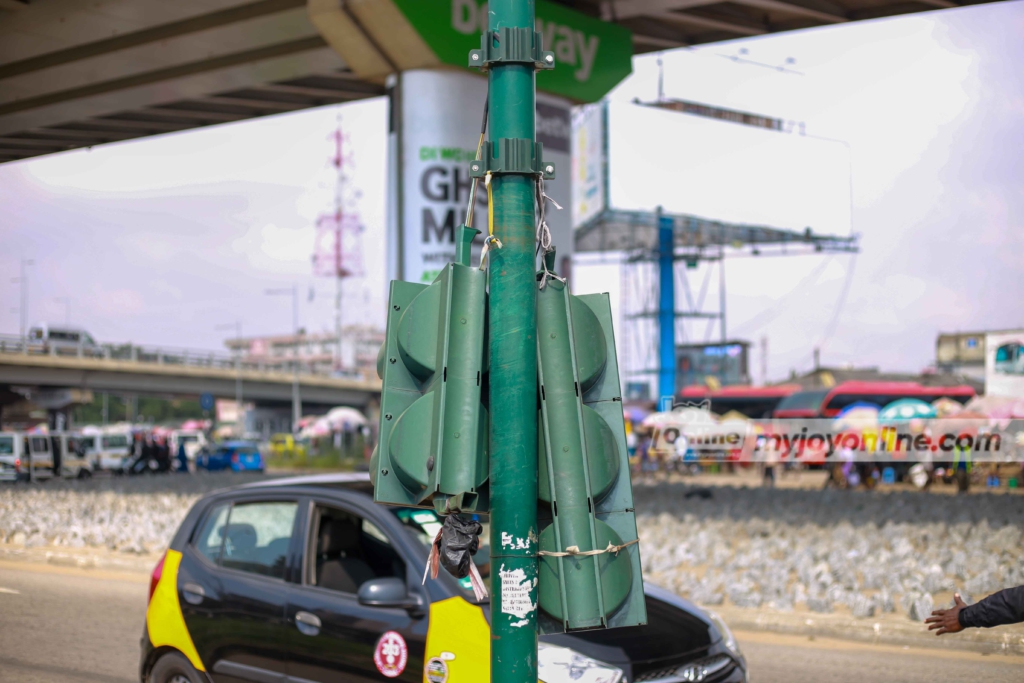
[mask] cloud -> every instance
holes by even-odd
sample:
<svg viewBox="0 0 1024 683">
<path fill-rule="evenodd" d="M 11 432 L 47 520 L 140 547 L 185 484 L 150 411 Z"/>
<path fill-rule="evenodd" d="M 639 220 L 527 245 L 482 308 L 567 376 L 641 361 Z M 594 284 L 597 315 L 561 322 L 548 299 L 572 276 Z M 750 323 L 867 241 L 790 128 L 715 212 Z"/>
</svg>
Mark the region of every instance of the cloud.
<svg viewBox="0 0 1024 683">
<path fill-rule="evenodd" d="M 314 246 L 315 228 L 311 227 L 293 228 L 281 228 L 271 222 L 261 227 L 253 226 L 241 237 L 232 241 L 232 250 L 246 257 L 250 266 L 258 270 L 280 273 L 291 273 L 308 275 Z"/>
</svg>

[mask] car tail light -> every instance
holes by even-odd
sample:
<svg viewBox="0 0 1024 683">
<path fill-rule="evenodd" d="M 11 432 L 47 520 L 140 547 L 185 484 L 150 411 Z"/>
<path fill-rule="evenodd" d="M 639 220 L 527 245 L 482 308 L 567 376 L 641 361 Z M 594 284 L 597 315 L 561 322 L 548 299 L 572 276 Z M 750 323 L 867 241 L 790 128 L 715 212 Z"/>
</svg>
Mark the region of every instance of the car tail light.
<svg viewBox="0 0 1024 683">
<path fill-rule="evenodd" d="M 238 464 L 240 461 L 239 455 L 236 453 L 231 455 L 231 462 L 234 464 Z"/>
<path fill-rule="evenodd" d="M 21 470 L 20 469 L 21 465 L 21 460 L 20 458 L 16 458 L 14 462 L 14 467 L 16 472 Z"/>
<path fill-rule="evenodd" d="M 166 557 L 166 552 L 154 567 L 151 577 L 149 592 L 149 601 L 151 601 L 156 588 L 162 576 L 162 574 Z"/>
</svg>

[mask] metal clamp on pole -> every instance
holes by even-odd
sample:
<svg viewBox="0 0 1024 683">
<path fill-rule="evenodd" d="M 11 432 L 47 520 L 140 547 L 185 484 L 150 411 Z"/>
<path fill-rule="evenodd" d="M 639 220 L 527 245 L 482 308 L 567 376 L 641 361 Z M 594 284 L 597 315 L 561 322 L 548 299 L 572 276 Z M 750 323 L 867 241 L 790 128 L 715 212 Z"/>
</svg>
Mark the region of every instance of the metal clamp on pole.
<svg viewBox="0 0 1024 683">
<path fill-rule="evenodd" d="M 517 138 L 501 138 L 494 142 L 484 141 L 481 159 L 470 162 L 470 178 L 483 178 L 489 173 L 493 175 L 510 174 L 535 175 L 542 176 L 544 180 L 552 180 L 555 176 L 555 163 L 543 161 L 543 144 L 529 139 Z"/>
<path fill-rule="evenodd" d="M 546 70 L 553 69 L 555 65 L 554 52 L 542 50 L 542 34 L 527 27 L 515 27 L 505 26 L 496 31 L 483 33 L 481 37 L 481 49 L 469 51 L 468 66 L 486 69 L 493 63 L 504 63 L 533 64 L 537 70 Z"/>
</svg>

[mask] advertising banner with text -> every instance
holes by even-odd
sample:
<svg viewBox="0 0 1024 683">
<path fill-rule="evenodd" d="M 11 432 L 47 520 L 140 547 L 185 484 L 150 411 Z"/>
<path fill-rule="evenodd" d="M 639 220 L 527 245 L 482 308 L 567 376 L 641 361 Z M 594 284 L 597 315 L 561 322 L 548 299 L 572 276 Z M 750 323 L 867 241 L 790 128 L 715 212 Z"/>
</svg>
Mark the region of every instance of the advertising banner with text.
<svg viewBox="0 0 1024 683">
<path fill-rule="evenodd" d="M 392 137 L 389 179 L 389 278 L 429 284 L 445 264 L 455 259 L 455 229 L 465 220 L 471 188 L 467 165 L 475 156 L 487 86 L 486 78 L 477 75 L 452 71 L 416 70 L 400 74 L 392 101 L 398 112 L 392 112 Z M 549 204 L 547 214 L 560 264 L 572 254 L 570 137 L 571 133 L 571 104 L 564 99 L 537 94 L 537 139 L 544 144 L 544 160 L 556 164 L 556 179 L 545 183 L 545 192 L 566 209 L 559 211 Z M 474 227 L 486 232 L 487 213 L 486 193 L 481 182 L 476 199 Z M 478 261 L 482 236 L 474 244 L 474 264 Z"/>
</svg>

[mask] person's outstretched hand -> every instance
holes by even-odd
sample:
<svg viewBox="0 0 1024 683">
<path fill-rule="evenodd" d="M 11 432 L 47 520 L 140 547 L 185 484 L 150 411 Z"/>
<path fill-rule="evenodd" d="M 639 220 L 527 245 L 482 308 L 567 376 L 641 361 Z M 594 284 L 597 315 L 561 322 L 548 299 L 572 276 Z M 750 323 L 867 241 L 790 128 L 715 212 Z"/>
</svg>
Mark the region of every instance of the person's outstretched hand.
<svg viewBox="0 0 1024 683">
<path fill-rule="evenodd" d="M 959 614 L 962 609 L 967 606 L 962 600 L 959 593 L 955 593 L 954 598 L 955 606 L 949 609 L 939 610 L 933 611 L 931 616 L 924 621 L 929 625 L 927 630 L 937 630 L 935 635 L 941 635 L 945 633 L 954 633 L 962 631 L 963 627 L 959 621 Z"/>
</svg>

